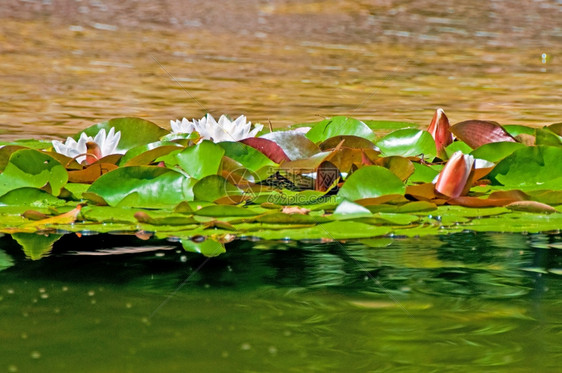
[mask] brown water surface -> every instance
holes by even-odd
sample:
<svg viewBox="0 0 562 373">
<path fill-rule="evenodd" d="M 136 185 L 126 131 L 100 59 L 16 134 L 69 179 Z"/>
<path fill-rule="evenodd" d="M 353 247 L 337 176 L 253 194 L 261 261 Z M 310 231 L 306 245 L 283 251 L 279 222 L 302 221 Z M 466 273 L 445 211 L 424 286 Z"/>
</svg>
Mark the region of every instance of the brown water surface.
<svg viewBox="0 0 562 373">
<path fill-rule="evenodd" d="M 246 115 L 253 122 L 270 122 L 277 127 L 341 114 L 359 118 L 413 121 L 426 126 L 435 107 L 443 107 L 453 122 L 474 118 L 495 120 L 501 123 L 540 125 L 561 121 L 562 65 L 559 55 L 562 44 L 562 4 L 558 1 L 521 1 L 515 6 L 509 1 L 477 2 L 468 5 L 459 0 L 438 1 L 215 1 L 70 1 L 27 1 L 5 0 L 0 9 L 0 139 L 27 138 L 52 138 L 69 135 L 96 122 L 119 116 L 140 116 L 168 128 L 170 119 L 202 117 L 207 111 L 213 114 Z"/>
</svg>

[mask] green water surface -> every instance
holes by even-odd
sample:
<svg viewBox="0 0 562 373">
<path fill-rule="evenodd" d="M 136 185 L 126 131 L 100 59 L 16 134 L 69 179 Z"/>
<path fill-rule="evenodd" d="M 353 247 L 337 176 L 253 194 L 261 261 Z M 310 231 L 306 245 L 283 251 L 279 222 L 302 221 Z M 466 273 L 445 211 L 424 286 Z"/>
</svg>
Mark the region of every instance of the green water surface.
<svg viewBox="0 0 562 373">
<path fill-rule="evenodd" d="M 0 372 L 336 372 L 340 371 L 381 372 L 504 372 L 557 371 L 562 357 L 562 276 L 561 234 L 524 234 L 465 233 L 421 238 L 394 237 L 346 243 L 235 241 L 227 245 L 227 253 L 212 259 L 184 252 L 177 243 L 168 241 L 144 241 L 121 236 L 98 235 L 79 238 L 69 234 L 56 243 L 51 255 L 35 262 L 26 258 L 16 242 L 7 236 L 0 240 L 0 352 Z"/>
</svg>

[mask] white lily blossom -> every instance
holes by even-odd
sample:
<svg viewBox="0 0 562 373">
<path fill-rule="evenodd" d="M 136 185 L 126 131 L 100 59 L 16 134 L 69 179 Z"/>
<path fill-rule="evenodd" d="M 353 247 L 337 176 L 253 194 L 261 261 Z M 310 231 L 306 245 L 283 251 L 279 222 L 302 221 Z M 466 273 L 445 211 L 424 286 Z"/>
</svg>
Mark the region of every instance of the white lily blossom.
<svg viewBox="0 0 562 373">
<path fill-rule="evenodd" d="M 52 143 L 54 150 L 59 153 L 71 158 L 75 158 L 78 163 L 82 163 L 86 159 L 87 147 L 87 143 L 91 142 L 97 144 L 101 153 L 101 157 L 113 154 L 123 154 L 125 151 L 118 151 L 117 148 L 121 135 L 120 131 L 115 132 L 115 128 L 112 127 L 106 135 L 106 129 L 102 129 L 93 137 L 89 136 L 82 132 L 78 141 L 77 141 L 70 137 L 68 137 L 64 143 L 58 140 L 53 140 Z"/>
<path fill-rule="evenodd" d="M 183 120 L 172 120 L 170 121 L 171 127 L 173 133 L 190 133 L 194 131 L 195 131 L 195 119 L 194 121 L 190 121 L 185 118 L 181 119 Z"/>
<path fill-rule="evenodd" d="M 196 131 L 200 135 L 202 139 L 211 140 L 215 142 L 230 141 L 237 141 L 251 137 L 255 137 L 264 127 L 260 124 L 254 125 L 253 130 L 251 122 L 248 122 L 244 115 L 239 116 L 236 120 L 232 121 L 226 116 L 222 114 L 217 123 L 212 115 L 208 114 L 199 120 L 194 119 L 192 122 L 184 118 L 182 121 L 171 121 L 172 129 L 172 133 L 189 133 Z"/>
</svg>

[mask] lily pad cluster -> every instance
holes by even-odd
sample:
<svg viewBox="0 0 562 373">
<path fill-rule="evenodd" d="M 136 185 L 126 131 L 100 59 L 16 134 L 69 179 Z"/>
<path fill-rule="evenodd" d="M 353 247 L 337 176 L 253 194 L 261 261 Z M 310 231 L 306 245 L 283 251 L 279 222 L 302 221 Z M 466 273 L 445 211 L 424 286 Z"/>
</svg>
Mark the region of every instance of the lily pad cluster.
<svg viewBox="0 0 562 373">
<path fill-rule="evenodd" d="M 64 143 L 30 140 L 4 143 L 0 148 L 0 232 L 12 235 L 19 242 L 37 242 L 33 235 L 40 233 L 51 248 L 54 238 L 66 233 L 125 233 L 148 237 L 179 239 L 186 250 L 214 256 L 224 251 L 224 243 L 236 238 L 340 240 L 381 236 L 412 236 L 469 230 L 516 231 L 547 231 L 562 228 L 562 214 L 558 213 L 562 200 L 562 122 L 538 128 L 477 120 L 463 121 L 452 126 L 440 108 L 427 128 L 419 124 L 371 120 L 366 121 L 340 116 L 313 123 L 299 124 L 285 130 L 267 131 L 259 124 L 252 131 L 243 117 L 245 138 L 227 137 L 201 127 L 210 120 L 191 125 L 179 121 L 173 126 L 186 129 L 183 133 L 173 132 L 141 118 L 117 118 L 91 126 Z M 228 122 L 228 131 L 236 130 L 231 121 L 221 119 L 216 125 Z M 79 144 L 81 150 L 71 152 L 63 150 Z M 95 141 L 102 138 L 106 144 Z"/>
</svg>

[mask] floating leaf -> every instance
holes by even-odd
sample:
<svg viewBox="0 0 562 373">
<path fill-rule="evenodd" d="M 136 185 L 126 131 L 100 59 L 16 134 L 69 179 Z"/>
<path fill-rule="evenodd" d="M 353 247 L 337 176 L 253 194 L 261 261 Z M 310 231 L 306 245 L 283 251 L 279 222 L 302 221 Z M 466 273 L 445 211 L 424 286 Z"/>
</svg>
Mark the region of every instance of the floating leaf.
<svg viewBox="0 0 562 373">
<path fill-rule="evenodd" d="M 184 225 L 193 224 L 198 222 L 191 217 L 183 215 L 170 215 L 163 217 L 153 217 L 144 211 L 140 211 L 133 214 L 139 223 L 161 226 L 162 225 L 167 225 L 174 226 L 178 225 L 180 226 Z"/>
<path fill-rule="evenodd" d="M 32 260 L 36 260 L 40 259 L 45 256 L 51 251 L 54 244 L 57 241 L 63 236 L 59 234 L 47 234 L 25 233 L 12 233 L 12 238 L 21 245 L 26 256 L 28 258 Z"/>
<path fill-rule="evenodd" d="M 534 213 L 539 213 L 550 214 L 558 211 L 551 206 L 543 203 L 533 201 L 517 201 L 506 205 L 506 208 L 513 211 L 522 211 Z"/>
<path fill-rule="evenodd" d="M 290 160 L 281 147 L 274 142 L 270 140 L 263 138 L 248 138 L 240 141 L 241 142 L 259 151 L 276 163 L 280 163 L 285 162 Z"/>
<path fill-rule="evenodd" d="M 338 116 L 324 120 L 316 124 L 307 132 L 306 137 L 315 143 L 322 142 L 334 136 L 349 135 L 361 137 L 371 141 L 375 141 L 375 135 L 371 129 L 363 122 L 356 119 L 344 117 L 345 116 Z"/>
<path fill-rule="evenodd" d="M 541 146 L 534 146 L 532 147 L 527 147 L 517 150 L 497 164 L 495 168 L 489 174 L 490 179 L 497 185 L 497 184 L 512 188 L 541 189 L 562 189 L 562 149 L 561 147 Z"/>
<path fill-rule="evenodd" d="M 317 145 L 316 145 L 303 134 L 293 131 L 277 131 L 262 135 L 260 138 L 270 140 L 274 142 L 285 151 L 284 152 L 290 160 L 295 160 L 303 158 L 308 158 L 321 151 Z"/>
<path fill-rule="evenodd" d="M 503 127 L 511 136 L 515 137 L 522 134 L 530 135 L 534 135 L 535 131 L 535 129 L 534 128 L 521 125 L 504 125 Z"/>
<path fill-rule="evenodd" d="M 418 163 L 413 163 L 414 173 L 409 177 L 408 181 L 411 183 L 431 183 L 436 177 L 439 173 L 440 170 L 438 170 L 430 166 Z"/>
<path fill-rule="evenodd" d="M 193 187 L 193 191 L 195 199 L 198 200 L 212 202 L 226 196 L 237 196 L 243 194 L 243 192 L 235 186 L 229 183 L 224 177 L 217 175 L 209 175 L 198 181 Z"/>
<path fill-rule="evenodd" d="M 174 206 L 182 201 L 194 199 L 191 189 L 193 181 L 180 173 L 166 168 L 150 166 L 132 166 L 130 167 L 122 167 L 108 173 L 96 180 L 88 190 L 88 194 L 93 194 L 102 198 L 111 206 L 119 206 L 124 207 L 128 206 L 154 208 Z"/>
<path fill-rule="evenodd" d="M 506 157 L 511 154 L 516 150 L 523 148 L 525 145 L 520 143 L 514 142 L 495 142 L 482 145 L 469 153 L 479 159 L 483 159 L 491 162 L 496 163 L 500 161 Z"/>
<path fill-rule="evenodd" d="M 255 172 L 266 167 L 275 167 L 278 165 L 261 152 L 252 147 L 240 142 L 222 142 L 217 144 L 222 147 L 225 151 L 224 155 L 234 160 L 246 168 Z"/>
<path fill-rule="evenodd" d="M 352 201 L 368 198 L 374 198 L 386 195 L 397 194 L 404 194 L 405 190 L 405 186 L 399 178 L 386 168 L 378 166 L 368 166 L 358 170 L 348 177 L 338 193 L 339 197 Z"/>
<path fill-rule="evenodd" d="M 463 141 L 469 146 L 474 149 L 478 148 L 478 147 L 488 143 L 499 142 L 516 142 L 516 140 L 503 128 L 496 122 L 477 120 L 468 120 L 456 124 L 451 127 L 451 132 L 458 138 Z"/>
<path fill-rule="evenodd" d="M 333 216 L 334 218 L 339 220 L 361 218 L 366 217 L 370 217 L 373 215 L 370 210 L 358 204 L 345 200 L 343 200 L 334 211 Z"/>
<path fill-rule="evenodd" d="M 42 190 L 35 188 L 25 187 L 12 190 L 1 197 L 0 198 L 0 205 L 27 206 L 39 207 L 58 206 L 63 206 L 66 202 Z"/>
<path fill-rule="evenodd" d="M 562 138 L 555 133 L 549 130 L 550 129 L 545 129 L 537 128 L 536 131 L 536 137 L 535 144 L 538 145 L 547 145 L 558 146 L 562 145 Z"/>
<path fill-rule="evenodd" d="M 54 225 L 58 225 L 71 224 L 75 222 L 81 210 L 82 205 L 78 205 L 73 209 L 65 213 L 47 218 L 35 221 L 28 223 L 23 226 L 25 228 L 29 228 L 44 229 L 50 226 Z"/>
<path fill-rule="evenodd" d="M 384 156 L 393 156 L 393 155 L 406 157 L 415 156 L 423 156 L 425 158 L 432 160 L 436 155 L 436 149 L 435 142 L 431 135 L 426 131 L 414 129 L 403 129 L 392 132 L 375 143 L 377 144 Z"/>
<path fill-rule="evenodd" d="M 120 160 L 120 165 L 125 166 L 135 166 L 148 165 L 153 162 L 158 158 L 162 157 L 169 154 L 174 151 L 180 151 L 183 147 L 176 143 L 160 141 L 151 144 L 138 146 L 129 150 Z"/>
<path fill-rule="evenodd" d="M 339 145 L 343 147 L 351 148 L 356 149 L 377 149 L 373 142 L 364 138 L 356 136 L 346 135 L 332 137 L 319 144 L 319 148 L 324 151 L 334 149 Z"/>
<path fill-rule="evenodd" d="M 48 185 L 52 191 L 52 195 L 59 195 L 61 189 L 66 183 L 68 179 L 68 174 L 64 167 L 57 161 L 51 157 L 39 151 L 30 149 L 22 149 L 11 154 L 9 161 L 0 177 L 0 196 L 11 190 L 17 189 L 23 187 L 30 187 L 41 188 Z"/>
<path fill-rule="evenodd" d="M 68 171 L 68 177 L 70 183 L 76 183 L 91 184 L 102 175 L 119 167 L 116 166 L 116 165 L 108 163 L 100 163 L 96 162 L 88 166 L 82 170 Z"/>
<path fill-rule="evenodd" d="M 115 128 L 115 132 L 120 131 L 121 133 L 121 137 L 117 149 L 119 151 L 129 150 L 137 146 L 155 142 L 161 140 L 159 139 L 170 132 L 149 121 L 140 118 L 126 117 L 123 118 L 113 118 L 108 121 L 96 124 L 82 131 L 88 135 L 93 137 L 102 129 L 108 131 L 113 127 Z M 80 133 L 73 137 L 77 140 L 80 136 Z"/>
<path fill-rule="evenodd" d="M 464 142 L 462 141 L 454 141 L 453 143 L 448 146 L 447 146 L 445 150 L 448 157 L 449 159 L 455 152 L 460 151 L 464 154 L 469 154 L 473 149 Z"/>
<path fill-rule="evenodd" d="M 190 146 L 176 155 L 179 166 L 184 170 L 192 177 L 196 179 L 201 179 L 207 176 L 217 174 L 220 167 L 222 158 L 225 152 L 222 147 L 208 140 L 205 140 L 194 146 Z"/>
<path fill-rule="evenodd" d="M 412 162 L 406 158 L 399 156 L 391 156 L 377 159 L 376 164 L 385 167 L 391 171 L 403 181 L 407 179 L 412 175 L 415 170 L 414 166 Z"/>
<path fill-rule="evenodd" d="M 558 123 L 555 123 L 548 126 L 546 128 L 556 134 L 560 136 L 562 136 L 562 122 Z"/>
</svg>

